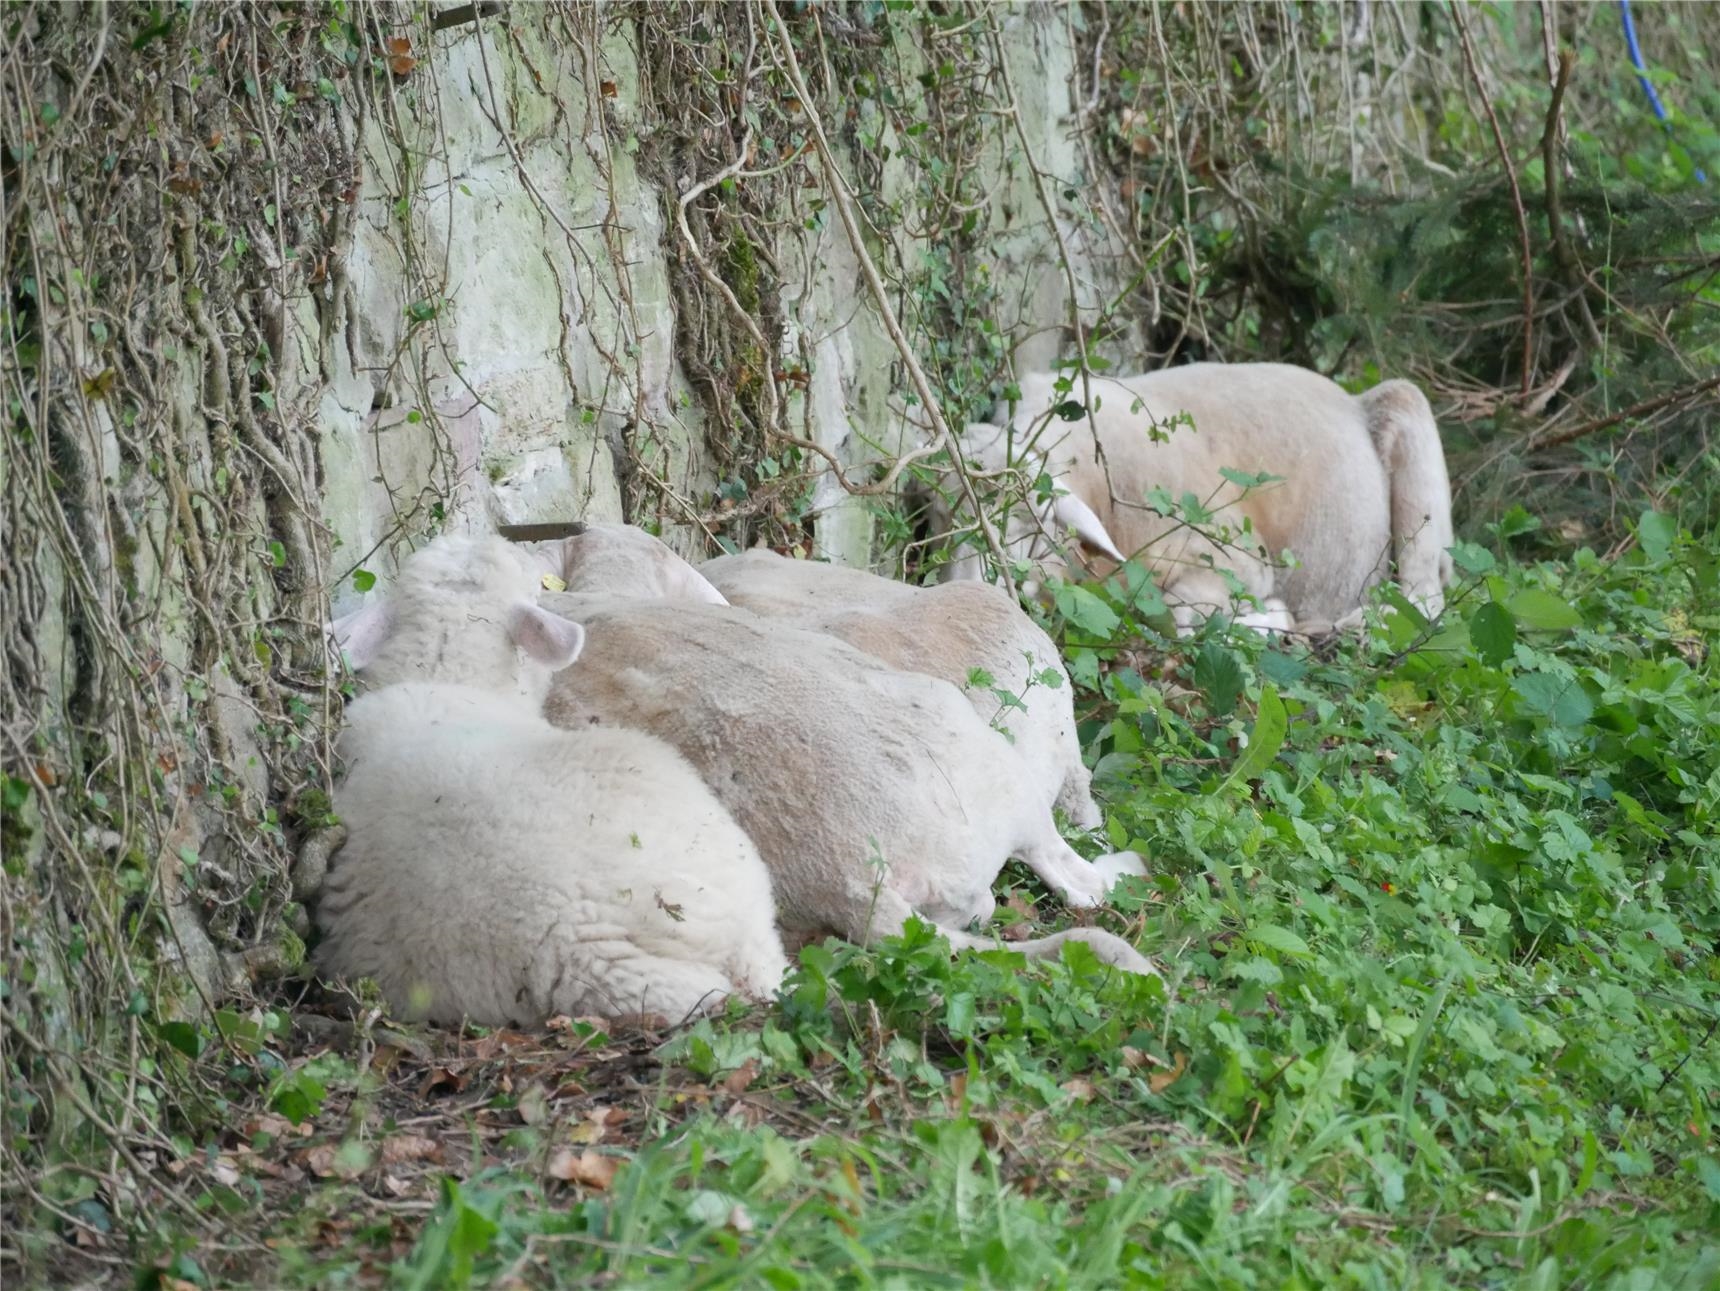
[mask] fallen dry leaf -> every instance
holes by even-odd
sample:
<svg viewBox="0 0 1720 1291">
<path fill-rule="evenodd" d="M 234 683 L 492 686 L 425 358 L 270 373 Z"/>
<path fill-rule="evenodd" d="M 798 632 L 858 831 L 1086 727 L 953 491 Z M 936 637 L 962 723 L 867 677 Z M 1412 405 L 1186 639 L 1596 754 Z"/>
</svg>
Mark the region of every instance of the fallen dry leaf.
<svg viewBox="0 0 1720 1291">
<path fill-rule="evenodd" d="M 750 1058 L 721 1082 L 722 1089 L 732 1095 L 739 1095 L 747 1090 L 757 1075 L 759 1062 L 754 1058 Z"/>
<path fill-rule="evenodd" d="M 343 1152 L 343 1145 L 325 1143 L 307 1149 L 302 1159 L 312 1174 L 320 1178 L 336 1177 L 346 1180 L 354 1179 L 363 1172 L 368 1154 L 362 1151 Z"/>
<path fill-rule="evenodd" d="M 1175 1055 L 1173 1066 L 1169 1070 L 1158 1072 L 1148 1078 L 1149 1090 L 1154 1094 L 1159 1094 L 1180 1078 L 1186 1069 L 1188 1054 L 1180 1052 Z"/>
<path fill-rule="evenodd" d="M 589 1149 L 583 1150 L 576 1156 L 571 1149 L 561 1148 L 553 1154 L 546 1168 L 549 1177 L 566 1182 L 576 1183 L 598 1190 L 607 1190 L 621 1165 L 617 1159 L 601 1155 Z"/>
<path fill-rule="evenodd" d="M 535 1126 L 543 1123 L 549 1117 L 549 1103 L 547 1093 L 541 1084 L 533 1083 L 519 1098 L 516 1104 L 516 1110 L 522 1122 L 529 1126 Z"/>
<path fill-rule="evenodd" d="M 1076 1077 L 1062 1083 L 1059 1087 L 1079 1101 L 1087 1101 L 1093 1098 L 1096 1091 L 1092 1083 L 1087 1079 L 1080 1077 Z"/>
<path fill-rule="evenodd" d="M 416 1161 L 435 1160 L 440 1158 L 442 1150 L 441 1144 L 436 1140 L 420 1135 L 403 1133 L 390 1136 L 382 1142 L 380 1152 L 381 1160 L 384 1166 Z"/>
</svg>

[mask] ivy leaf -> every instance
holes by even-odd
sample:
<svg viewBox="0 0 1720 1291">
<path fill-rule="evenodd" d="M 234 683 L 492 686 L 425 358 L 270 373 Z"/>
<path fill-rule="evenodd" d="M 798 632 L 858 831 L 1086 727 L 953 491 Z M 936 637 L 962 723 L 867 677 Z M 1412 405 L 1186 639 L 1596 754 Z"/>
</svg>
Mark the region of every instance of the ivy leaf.
<svg viewBox="0 0 1720 1291">
<path fill-rule="evenodd" d="M 156 1029 L 161 1039 L 186 1056 L 195 1059 L 201 1055 L 205 1046 L 205 1041 L 203 1036 L 193 1024 L 183 1021 L 172 1021 L 160 1024 Z"/>
<path fill-rule="evenodd" d="M 1517 636 L 1515 622 L 1510 612 L 1497 603 L 1489 602 L 1480 607 L 1471 619 L 1469 626 L 1471 639 L 1482 661 L 1495 668 L 1511 657 Z"/>
<path fill-rule="evenodd" d="M 374 587 L 377 580 L 375 574 L 367 569 L 359 568 L 354 571 L 352 577 L 352 583 L 355 591 L 362 593 L 368 592 Z"/>
</svg>

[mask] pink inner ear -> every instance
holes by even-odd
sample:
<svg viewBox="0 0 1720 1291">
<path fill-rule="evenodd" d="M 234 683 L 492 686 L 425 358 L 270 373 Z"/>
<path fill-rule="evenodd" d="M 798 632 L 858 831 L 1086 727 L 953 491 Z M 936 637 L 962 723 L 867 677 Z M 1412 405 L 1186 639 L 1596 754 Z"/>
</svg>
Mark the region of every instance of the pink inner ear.
<svg viewBox="0 0 1720 1291">
<path fill-rule="evenodd" d="M 538 662 L 554 670 L 567 667 L 577 659 L 583 648 L 585 637 L 584 630 L 580 625 L 526 601 L 520 601 L 514 606 L 509 619 L 509 630 L 517 646 Z"/>
<path fill-rule="evenodd" d="M 390 624 L 387 603 L 379 597 L 353 613 L 329 623 L 325 629 L 336 647 L 345 654 L 349 665 L 354 671 L 362 670 L 373 660 L 388 635 Z"/>
</svg>

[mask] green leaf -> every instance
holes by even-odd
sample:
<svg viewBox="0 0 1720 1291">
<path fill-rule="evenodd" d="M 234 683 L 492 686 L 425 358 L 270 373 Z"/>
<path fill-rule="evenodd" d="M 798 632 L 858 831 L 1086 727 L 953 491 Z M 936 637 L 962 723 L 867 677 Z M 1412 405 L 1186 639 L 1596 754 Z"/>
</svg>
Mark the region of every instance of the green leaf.
<svg viewBox="0 0 1720 1291">
<path fill-rule="evenodd" d="M 1457 542 L 1450 549 L 1455 565 L 1464 573 L 1478 576 L 1492 572 L 1497 566 L 1497 562 L 1491 552 L 1473 543 L 1465 542 Z"/>
<path fill-rule="evenodd" d="M 1496 667 L 1511 657 L 1517 636 L 1515 622 L 1510 612 L 1497 603 L 1489 602 L 1482 605 L 1472 617 L 1469 623 L 1470 638 L 1479 656 L 1485 664 Z"/>
<path fill-rule="evenodd" d="M 972 1035 L 976 1013 L 975 998 L 971 992 L 958 992 L 950 997 L 946 1004 L 945 1015 L 945 1025 L 950 1034 L 957 1038 L 965 1038 Z"/>
<path fill-rule="evenodd" d="M 1053 587 L 1053 600 L 1060 614 L 1073 625 L 1090 636 L 1107 638 L 1120 626 L 1121 619 L 1101 598 L 1085 588 L 1073 584 L 1059 583 Z"/>
<path fill-rule="evenodd" d="M 161 1039 L 186 1056 L 195 1059 L 202 1055 L 205 1045 L 205 1039 L 198 1029 L 190 1023 L 182 1021 L 172 1021 L 159 1024 L 156 1029 Z"/>
<path fill-rule="evenodd" d="M 1653 562 L 1658 563 L 1665 561 L 1677 536 L 1677 525 L 1673 519 L 1652 509 L 1643 511 L 1637 526 L 1637 539 L 1643 551 Z"/>
<path fill-rule="evenodd" d="M 1215 643 L 1210 642 L 1203 646 L 1196 660 L 1193 672 L 1194 684 L 1205 693 L 1211 712 L 1218 717 L 1228 715 L 1233 709 L 1244 688 L 1244 676 L 1242 666 L 1234 652 Z"/>
<path fill-rule="evenodd" d="M 1287 731 L 1287 714 L 1282 702 L 1271 684 L 1263 688 L 1255 724 L 1246 748 L 1238 759 L 1226 782 L 1233 783 L 1250 780 L 1261 774 L 1272 762 L 1283 745 Z"/>
<path fill-rule="evenodd" d="M 1562 631 L 1578 626 L 1583 622 L 1580 613 L 1562 598 L 1540 589 L 1528 588 L 1514 594 L 1507 600 L 1506 607 L 1517 622 L 1529 629 L 1551 631 Z"/>
<path fill-rule="evenodd" d="M 360 593 L 368 592 L 374 587 L 377 580 L 375 574 L 367 569 L 359 568 L 354 571 L 352 577 L 352 583 L 354 590 Z"/>
<path fill-rule="evenodd" d="M 1538 531 L 1542 526 L 1540 519 L 1529 512 L 1520 505 L 1513 505 L 1500 519 L 1494 529 L 1500 539 L 1504 540 L 1524 534 Z"/>
<path fill-rule="evenodd" d="M 1704 1189 L 1712 1202 L 1720 1203 L 1720 1162 L 1709 1156 L 1700 1156 L 1695 1158 L 1695 1169 Z"/>
<path fill-rule="evenodd" d="M 1266 924 L 1253 927 L 1249 932 L 1249 939 L 1263 946 L 1291 955 L 1309 955 L 1310 949 L 1306 942 L 1297 934 L 1278 925 Z"/>
<path fill-rule="evenodd" d="M 1226 480 L 1245 490 L 1251 490 L 1270 483 L 1281 481 L 1284 477 L 1275 475 L 1268 472 L 1248 473 L 1229 467 L 1221 467 L 1219 473 Z"/>
<path fill-rule="evenodd" d="M 1529 710 L 1549 719 L 1556 725 L 1569 728 L 1581 727 L 1593 714 L 1593 702 L 1578 681 L 1546 673 L 1525 673 L 1513 681 L 1513 690 Z"/>
<path fill-rule="evenodd" d="M 269 554 L 274 568 L 284 568 L 286 561 L 286 550 L 283 543 L 278 540 L 272 540 L 269 544 Z"/>
</svg>

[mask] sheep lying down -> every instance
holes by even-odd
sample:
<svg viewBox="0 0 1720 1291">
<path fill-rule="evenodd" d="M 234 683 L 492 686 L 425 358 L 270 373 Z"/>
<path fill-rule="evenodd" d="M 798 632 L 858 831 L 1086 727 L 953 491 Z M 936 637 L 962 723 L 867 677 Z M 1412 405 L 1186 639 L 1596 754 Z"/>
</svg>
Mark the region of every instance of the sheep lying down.
<svg viewBox="0 0 1720 1291">
<path fill-rule="evenodd" d="M 713 559 L 696 570 L 657 538 L 632 525 L 591 523 L 579 535 L 533 553 L 573 592 L 737 605 L 764 618 L 838 638 L 892 668 L 934 676 L 960 687 L 982 720 L 998 729 L 1027 764 L 1048 805 L 1060 806 L 1078 828 L 1094 828 L 1103 823 L 1082 758 L 1074 721 L 1072 690 L 1054 642 L 1004 592 L 982 584 L 963 583 L 923 589 L 836 565 L 791 560 L 763 550 Z M 994 678 L 990 686 L 969 686 L 970 671 L 978 667 Z"/>
<path fill-rule="evenodd" d="M 780 926 L 792 943 L 832 933 L 863 943 L 900 932 L 911 914 L 937 924 L 957 948 L 988 944 L 963 930 L 996 909 L 990 886 L 1008 858 L 1021 859 L 1072 905 L 1095 905 L 1118 876 L 1143 868 L 1131 852 L 1088 863 L 1058 836 L 1047 804 L 1026 765 L 951 685 L 928 676 L 897 671 L 831 637 L 765 621 L 739 610 L 713 605 L 563 593 L 542 596 L 542 605 L 585 626 L 588 646 L 579 666 L 556 674 L 544 708 L 550 722 L 573 731 L 616 725 L 646 731 L 670 743 L 690 762 L 755 843 L 771 872 Z M 1015 946 L 1028 954 L 1053 955 L 1063 939 L 1086 939 L 1107 962 L 1138 972 L 1153 972 L 1149 962 L 1120 938 L 1092 929 L 1078 929 Z"/>
<path fill-rule="evenodd" d="M 1090 774 L 1083 763 L 1074 719 L 1073 691 L 1055 644 L 1002 589 L 971 582 L 921 588 L 845 567 L 786 558 L 763 549 L 706 561 L 698 570 L 733 604 L 765 618 L 832 635 L 893 668 L 932 675 L 960 687 L 982 720 L 1007 734 L 1016 753 L 1026 761 L 1047 802 L 1062 808 L 1076 827 L 1093 829 L 1103 822 L 1090 790 Z M 990 686 L 969 686 L 970 670 L 978 668 L 993 678 Z M 1014 699 L 999 698 L 999 689 Z"/>
<path fill-rule="evenodd" d="M 1182 629 L 1214 611 L 1234 609 L 1229 573 L 1258 604 L 1247 619 L 1253 626 L 1318 628 L 1353 617 L 1392 565 L 1407 597 L 1431 616 L 1439 613 L 1453 571 L 1446 549 L 1452 541 L 1450 488 L 1437 424 L 1423 394 L 1407 381 L 1386 381 L 1357 397 L 1320 374 L 1290 365 L 1197 363 L 1124 378 L 1092 377 L 1059 394 L 1054 374 L 1026 375 L 1013 419 L 968 427 L 962 437 L 964 455 L 989 470 L 1002 470 L 1007 456 L 1024 465 L 1030 478 L 1046 471 L 1065 496 L 1040 505 L 1038 516 L 1017 508 L 1005 538 L 1013 558 L 1029 560 L 1048 556 L 1042 530 L 1072 530 L 1092 552 L 1101 573 L 1124 555 L 1141 561 L 1163 591 Z M 1213 524 L 1230 529 L 1230 541 L 1215 542 L 1151 508 L 1144 499 L 1156 487 L 1176 498 L 1192 494 L 1215 513 Z M 950 578 L 980 578 L 981 559 L 969 552 L 947 567 Z M 1246 491 L 1221 474 L 1226 469 L 1281 477 Z M 1065 422 L 1053 409 L 1089 393 L 1093 412 Z M 1296 559 L 1290 568 L 1279 561 L 1285 551 Z"/>
<path fill-rule="evenodd" d="M 389 601 L 335 628 L 369 687 L 352 705 L 339 748 L 347 770 L 334 804 L 348 831 L 318 901 L 318 967 L 325 975 L 372 976 L 397 1014 L 447 1023 L 532 1024 L 559 1013 L 615 1015 L 651 1011 L 678 1018 L 709 1008 L 731 994 L 768 999 L 788 966 L 774 922 L 770 877 L 750 840 L 686 762 L 665 743 L 633 729 L 556 729 L 540 713 L 551 670 L 574 663 L 584 631 L 534 604 L 536 574 L 501 540 L 441 539 L 409 560 Z"/>
</svg>

